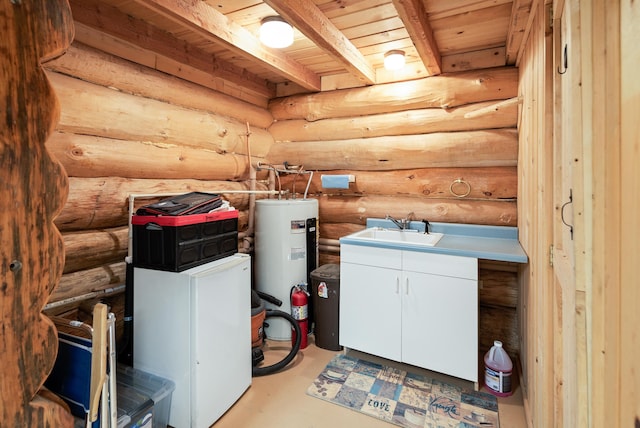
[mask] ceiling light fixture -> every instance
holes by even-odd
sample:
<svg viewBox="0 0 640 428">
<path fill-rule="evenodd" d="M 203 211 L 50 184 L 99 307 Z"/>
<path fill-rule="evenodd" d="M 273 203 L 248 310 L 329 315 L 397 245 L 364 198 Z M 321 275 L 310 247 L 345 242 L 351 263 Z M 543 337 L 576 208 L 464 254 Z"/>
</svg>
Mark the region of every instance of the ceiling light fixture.
<svg viewBox="0 0 640 428">
<path fill-rule="evenodd" d="M 293 42 L 294 35 L 292 26 L 279 16 L 270 16 L 262 19 L 259 34 L 260 41 L 265 45 L 272 48 L 284 48 L 290 46 Z"/>
<path fill-rule="evenodd" d="M 384 63 L 385 69 L 392 71 L 402 69 L 405 64 L 405 52 L 401 50 L 391 50 L 384 54 Z"/>
</svg>

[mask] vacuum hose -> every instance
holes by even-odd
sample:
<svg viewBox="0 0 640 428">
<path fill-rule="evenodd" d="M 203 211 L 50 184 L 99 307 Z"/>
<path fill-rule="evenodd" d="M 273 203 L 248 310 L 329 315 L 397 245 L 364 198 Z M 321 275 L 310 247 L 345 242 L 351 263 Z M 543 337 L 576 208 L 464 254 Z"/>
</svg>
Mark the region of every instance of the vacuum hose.
<svg viewBox="0 0 640 428">
<path fill-rule="evenodd" d="M 254 365 L 252 369 L 252 376 L 256 377 L 273 374 L 283 369 L 294 359 L 300 348 L 302 338 L 299 324 L 289 313 L 275 309 L 264 309 L 264 321 L 275 317 L 282 318 L 290 323 L 296 338 L 289 353 L 281 360 L 271 365 L 259 367 Z M 263 297 L 264 293 L 259 294 L 252 290 L 252 318 L 259 313 L 260 305 L 264 308 L 264 304 L 260 301 L 260 297 Z M 251 353 L 255 355 L 255 350 L 260 346 L 254 346 Z M 254 314 L 253 310 L 256 305 L 258 310 Z M 252 332 L 252 340 L 253 338 L 253 330 Z M 267 300 L 269 297 L 273 297 L 268 295 Z M 262 340 L 259 341 L 261 345 Z"/>
</svg>

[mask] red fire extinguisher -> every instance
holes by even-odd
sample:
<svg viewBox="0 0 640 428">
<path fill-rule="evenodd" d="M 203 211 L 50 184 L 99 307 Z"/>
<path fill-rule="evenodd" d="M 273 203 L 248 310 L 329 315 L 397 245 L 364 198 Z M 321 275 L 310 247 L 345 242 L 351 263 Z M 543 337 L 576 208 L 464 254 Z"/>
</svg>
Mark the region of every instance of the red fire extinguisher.
<svg viewBox="0 0 640 428">
<path fill-rule="evenodd" d="M 308 344 L 307 335 L 308 337 L 308 295 L 298 284 L 292 288 L 291 297 L 291 313 L 293 318 L 298 322 L 301 333 L 300 349 L 305 349 Z M 295 331 L 292 330 L 292 346 L 294 345 L 296 340 Z"/>
</svg>

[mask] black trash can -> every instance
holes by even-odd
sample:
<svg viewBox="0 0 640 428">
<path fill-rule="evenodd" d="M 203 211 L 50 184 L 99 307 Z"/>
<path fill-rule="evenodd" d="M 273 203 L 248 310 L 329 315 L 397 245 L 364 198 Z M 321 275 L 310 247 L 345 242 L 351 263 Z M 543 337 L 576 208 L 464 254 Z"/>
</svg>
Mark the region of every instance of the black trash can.
<svg viewBox="0 0 640 428">
<path fill-rule="evenodd" d="M 315 345 L 324 349 L 338 351 L 342 349 L 339 343 L 339 316 L 340 282 L 340 264 L 326 264 L 314 270 L 311 274 L 315 328 Z"/>
</svg>

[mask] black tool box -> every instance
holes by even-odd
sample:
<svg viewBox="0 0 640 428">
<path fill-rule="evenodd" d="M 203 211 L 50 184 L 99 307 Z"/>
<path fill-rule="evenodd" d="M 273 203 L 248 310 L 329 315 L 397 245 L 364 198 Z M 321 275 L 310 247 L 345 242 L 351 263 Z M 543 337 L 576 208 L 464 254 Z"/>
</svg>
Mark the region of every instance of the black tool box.
<svg viewBox="0 0 640 428">
<path fill-rule="evenodd" d="M 230 210 L 203 214 L 172 216 L 136 215 L 132 216 L 133 240 L 133 263 L 135 267 L 178 272 L 237 253 L 238 249 L 238 210 Z"/>
</svg>

